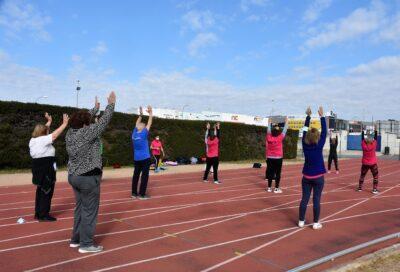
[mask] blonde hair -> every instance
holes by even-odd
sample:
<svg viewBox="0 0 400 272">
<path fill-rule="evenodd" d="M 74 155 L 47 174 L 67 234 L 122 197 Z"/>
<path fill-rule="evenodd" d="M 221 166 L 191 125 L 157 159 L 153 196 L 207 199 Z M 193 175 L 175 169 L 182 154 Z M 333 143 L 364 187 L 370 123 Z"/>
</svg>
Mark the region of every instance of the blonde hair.
<svg viewBox="0 0 400 272">
<path fill-rule="evenodd" d="M 36 138 L 38 137 L 47 135 L 47 127 L 45 125 L 41 124 L 37 124 L 34 129 L 32 133 L 32 138 Z"/>
<path fill-rule="evenodd" d="M 317 144 L 320 138 L 320 133 L 317 128 L 312 128 L 306 133 L 305 142 L 305 143 L 310 145 L 313 144 Z"/>
</svg>

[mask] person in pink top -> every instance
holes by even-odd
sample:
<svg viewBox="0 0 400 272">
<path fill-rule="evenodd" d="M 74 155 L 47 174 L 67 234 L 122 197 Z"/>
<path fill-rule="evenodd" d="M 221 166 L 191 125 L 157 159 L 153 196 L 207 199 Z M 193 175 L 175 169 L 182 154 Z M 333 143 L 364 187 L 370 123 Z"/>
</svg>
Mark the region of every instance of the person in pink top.
<svg viewBox="0 0 400 272">
<path fill-rule="evenodd" d="M 373 139 L 371 134 L 364 138 L 364 131 L 362 131 L 361 138 L 361 144 L 363 152 L 362 162 L 361 173 L 359 181 L 358 191 L 362 191 L 362 188 L 366 174 L 370 169 L 373 176 L 373 188 L 372 193 L 376 194 L 380 192 L 377 190 L 378 184 L 378 169 L 376 153 L 377 142 L 377 138 L 378 134 L 376 128 L 375 129 Z"/>
<path fill-rule="evenodd" d="M 218 179 L 219 153 L 220 131 L 220 123 L 215 124 L 213 130 L 210 130 L 211 127 L 209 123 L 207 123 L 206 130 L 205 138 L 206 148 L 206 168 L 204 173 L 203 180 L 204 182 L 208 182 L 208 177 L 211 167 L 213 167 L 214 184 L 219 184 L 221 183 Z"/>
<path fill-rule="evenodd" d="M 155 160 L 155 172 L 157 173 L 159 170 L 160 165 L 161 161 L 161 154 L 164 158 L 164 152 L 162 143 L 159 136 L 156 136 L 154 140 L 151 143 L 150 148 L 152 152 L 152 154 Z"/>
<path fill-rule="evenodd" d="M 274 193 L 282 193 L 280 186 L 281 172 L 283 160 L 283 142 L 286 135 L 288 124 L 288 118 L 286 117 L 285 121 L 285 125 L 282 131 L 278 124 L 270 124 L 269 128 L 267 128 L 267 133 L 265 141 L 266 149 L 266 160 L 267 166 L 265 179 L 268 181 L 268 187 L 266 188 L 267 192 L 272 192 L 272 180 L 275 179 L 275 186 Z"/>
</svg>

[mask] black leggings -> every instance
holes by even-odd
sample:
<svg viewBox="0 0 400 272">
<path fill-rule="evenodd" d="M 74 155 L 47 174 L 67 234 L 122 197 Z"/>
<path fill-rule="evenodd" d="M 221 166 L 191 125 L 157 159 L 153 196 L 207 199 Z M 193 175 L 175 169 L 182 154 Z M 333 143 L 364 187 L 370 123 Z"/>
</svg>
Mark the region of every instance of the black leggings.
<svg viewBox="0 0 400 272">
<path fill-rule="evenodd" d="M 272 185 L 272 180 L 275 179 L 275 188 L 279 188 L 280 183 L 282 166 L 283 160 L 282 158 L 279 159 L 267 158 L 266 163 L 267 161 L 266 178 L 267 180 L 268 178 L 268 187 L 271 187 Z"/>
<path fill-rule="evenodd" d="M 204 175 L 203 180 L 207 180 L 209 172 L 210 172 L 211 166 L 213 167 L 213 173 L 214 181 L 218 181 L 218 171 L 219 161 L 219 157 L 213 157 L 211 158 L 207 157 L 206 162 L 206 169 Z"/>
<path fill-rule="evenodd" d="M 145 196 L 148 182 L 149 175 L 149 171 L 151 162 L 150 158 L 145 160 L 135 161 L 134 164 L 134 174 L 132 178 L 132 195 L 137 195 L 137 191 L 139 179 L 139 178 L 141 174 L 141 181 L 139 195 L 141 196 Z"/>
<path fill-rule="evenodd" d="M 39 218 L 42 218 L 48 216 L 50 211 L 52 198 L 53 196 L 55 183 L 49 187 L 47 191 L 44 191 L 41 186 L 37 186 L 36 192 L 35 207 L 35 216 Z"/>
<path fill-rule="evenodd" d="M 155 164 L 155 169 L 156 171 L 159 167 L 161 156 L 159 155 L 152 155 L 154 156 Z"/>
<path fill-rule="evenodd" d="M 373 176 L 373 189 L 377 189 L 378 185 L 378 179 L 379 175 L 378 168 L 377 164 L 371 165 L 365 165 L 363 164 L 361 168 L 361 173 L 359 181 L 359 186 L 361 189 L 364 182 L 365 177 L 368 171 L 370 170 Z"/>
<path fill-rule="evenodd" d="M 329 154 L 328 159 L 328 170 L 332 170 L 331 169 L 332 160 L 334 162 L 336 171 L 340 170 L 338 168 L 338 159 L 337 154 Z"/>
</svg>

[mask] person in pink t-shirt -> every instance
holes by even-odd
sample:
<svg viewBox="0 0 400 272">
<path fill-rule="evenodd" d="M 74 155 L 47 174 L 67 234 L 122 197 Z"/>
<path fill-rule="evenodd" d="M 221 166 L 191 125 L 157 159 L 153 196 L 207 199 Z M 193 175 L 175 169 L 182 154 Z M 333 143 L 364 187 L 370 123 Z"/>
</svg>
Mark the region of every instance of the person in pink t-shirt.
<svg viewBox="0 0 400 272">
<path fill-rule="evenodd" d="M 218 179 L 219 153 L 220 131 L 220 123 L 215 124 L 213 130 L 210 130 L 211 127 L 209 123 L 207 123 L 206 130 L 205 138 L 206 148 L 206 168 L 204 173 L 203 180 L 204 182 L 208 182 L 208 175 L 212 166 L 213 169 L 214 183 L 215 184 L 219 184 L 221 183 Z"/>
<path fill-rule="evenodd" d="M 154 140 L 151 143 L 150 148 L 152 152 L 152 154 L 155 160 L 155 172 L 157 173 L 159 170 L 160 165 L 161 161 L 161 154 L 164 158 L 164 152 L 162 143 L 159 136 L 156 136 Z"/>
<path fill-rule="evenodd" d="M 266 159 L 267 167 L 266 171 L 265 178 L 268 181 L 267 192 L 272 192 L 272 180 L 275 179 L 275 186 L 274 193 L 282 193 L 282 191 L 279 186 L 280 186 L 281 172 L 283 160 L 283 142 L 287 131 L 288 123 L 288 118 L 286 117 L 285 121 L 285 125 L 282 131 L 278 124 L 270 124 L 269 128 L 267 128 L 267 133 L 265 141 L 266 149 Z"/>
<path fill-rule="evenodd" d="M 361 144 L 363 152 L 362 160 L 361 175 L 360 175 L 358 191 L 362 191 L 362 188 L 366 174 L 370 169 L 373 176 L 373 188 L 372 193 L 376 194 L 380 192 L 377 190 L 378 184 L 378 169 L 376 153 L 377 141 L 378 134 L 375 126 L 374 136 L 368 134 L 367 137 L 364 137 L 364 131 L 362 131 L 361 138 Z"/>
</svg>

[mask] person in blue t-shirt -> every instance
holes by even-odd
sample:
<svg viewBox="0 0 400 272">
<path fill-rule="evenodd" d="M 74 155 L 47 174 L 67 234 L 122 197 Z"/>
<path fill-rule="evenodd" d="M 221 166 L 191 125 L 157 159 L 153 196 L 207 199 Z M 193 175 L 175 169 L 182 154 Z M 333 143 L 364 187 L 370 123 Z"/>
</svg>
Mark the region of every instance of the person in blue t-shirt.
<svg viewBox="0 0 400 272">
<path fill-rule="evenodd" d="M 153 114 L 151 106 L 147 106 L 147 110 L 149 117 L 147 125 L 142 122 L 143 111 L 141 106 L 139 110 L 140 114 L 136 122 L 136 125 L 132 133 L 132 140 L 134 152 L 134 173 L 132 179 L 132 198 L 137 198 L 143 200 L 149 199 L 149 197 L 146 193 L 149 175 L 149 171 L 151 162 L 148 138 L 149 131 L 152 124 Z M 138 195 L 138 185 L 140 174 L 141 176 L 141 180 L 140 189 Z"/>
</svg>

